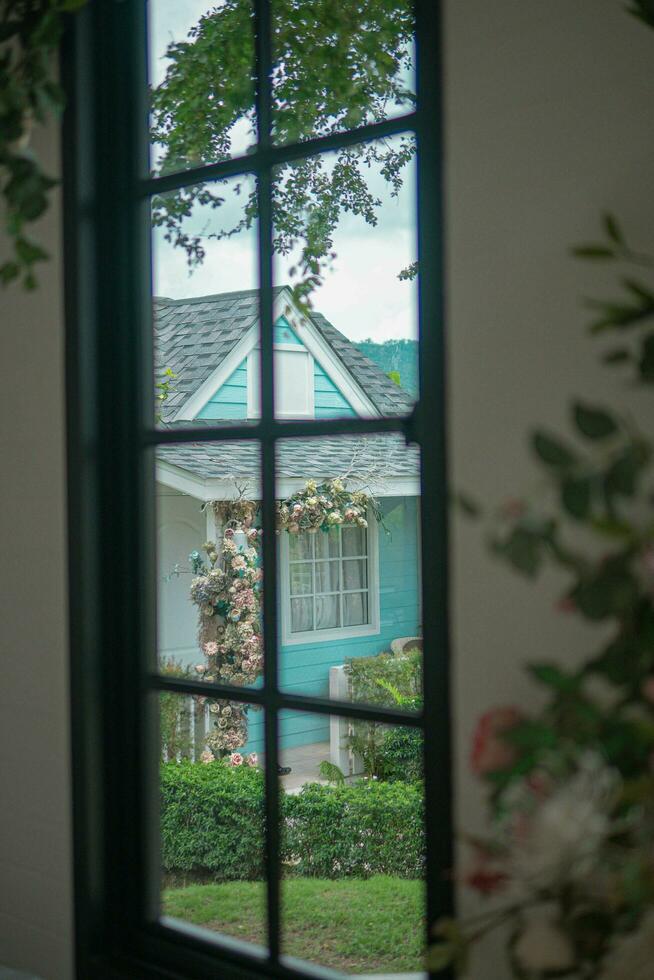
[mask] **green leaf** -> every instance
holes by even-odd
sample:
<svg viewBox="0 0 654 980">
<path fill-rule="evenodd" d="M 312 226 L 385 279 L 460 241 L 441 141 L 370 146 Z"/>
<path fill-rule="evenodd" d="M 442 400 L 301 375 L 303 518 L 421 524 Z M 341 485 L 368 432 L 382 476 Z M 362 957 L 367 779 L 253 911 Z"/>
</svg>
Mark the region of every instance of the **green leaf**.
<svg viewBox="0 0 654 980">
<path fill-rule="evenodd" d="M 640 456 L 634 447 L 630 447 L 609 467 L 604 481 L 605 491 L 609 496 L 618 495 L 633 497 L 636 491 L 638 478 L 643 462 Z"/>
<path fill-rule="evenodd" d="M 604 212 L 602 216 L 602 223 L 607 236 L 615 243 L 619 245 L 624 245 L 624 237 L 616 219 L 615 216 L 608 212 Z"/>
<path fill-rule="evenodd" d="M 496 541 L 493 545 L 495 551 L 505 557 L 517 570 L 530 577 L 535 577 L 542 563 L 542 543 L 539 535 L 522 527 L 518 526 L 513 529 L 505 541 Z"/>
<path fill-rule="evenodd" d="M 570 477 L 564 479 L 561 485 L 561 501 L 564 508 L 570 516 L 578 520 L 585 520 L 589 515 L 591 509 L 592 491 L 592 480 L 587 477 L 580 478 Z"/>
<path fill-rule="evenodd" d="M 618 348 L 605 352 L 602 356 L 602 362 L 609 365 L 623 363 L 631 359 L 631 354 L 629 350 L 624 348 Z"/>
<path fill-rule="evenodd" d="M 456 949 L 453 944 L 444 942 L 429 945 L 426 955 L 425 964 L 428 971 L 439 972 L 452 964 L 456 956 Z"/>
<path fill-rule="evenodd" d="M 472 518 L 476 518 L 480 516 L 481 512 L 481 507 L 476 500 L 466 493 L 462 491 L 456 491 L 452 496 L 452 501 L 462 512 L 466 516 Z"/>
<path fill-rule="evenodd" d="M 537 431 L 532 434 L 531 441 L 532 448 L 540 460 L 547 465 L 556 468 L 565 469 L 575 464 L 576 458 L 571 451 L 556 439 L 541 431 Z"/>
<path fill-rule="evenodd" d="M 654 333 L 650 333 L 644 340 L 641 347 L 641 352 L 639 360 L 639 371 L 641 380 L 647 383 L 654 383 Z"/>
<path fill-rule="evenodd" d="M 611 247 L 600 245 L 594 245 L 589 244 L 572 248 L 572 253 L 576 258 L 595 260 L 615 259 L 615 251 Z"/>
<path fill-rule="evenodd" d="M 579 432 L 588 439 L 604 439 L 618 431 L 618 426 L 610 414 L 604 410 L 591 407 L 581 402 L 575 402 L 573 408 L 574 421 Z"/>
<path fill-rule="evenodd" d="M 528 666 L 528 670 L 531 675 L 539 681 L 547 686 L 563 692 L 571 692 L 579 689 L 580 681 L 578 677 L 571 676 L 553 664 L 537 664 Z"/>
<path fill-rule="evenodd" d="M 540 722 L 532 721 L 525 721 L 503 732 L 501 737 L 517 747 L 530 751 L 538 751 L 555 747 L 557 743 L 557 735 L 553 728 Z"/>
</svg>

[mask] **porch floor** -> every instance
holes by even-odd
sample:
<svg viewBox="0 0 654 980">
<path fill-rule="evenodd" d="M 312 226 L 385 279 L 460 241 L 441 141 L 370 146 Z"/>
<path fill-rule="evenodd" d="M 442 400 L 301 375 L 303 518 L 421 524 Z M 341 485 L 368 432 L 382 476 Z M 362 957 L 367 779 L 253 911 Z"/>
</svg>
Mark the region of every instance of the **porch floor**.
<svg viewBox="0 0 654 980">
<path fill-rule="evenodd" d="M 319 769 L 321 761 L 330 759 L 330 741 L 324 741 L 280 750 L 280 766 L 291 766 L 291 773 L 281 777 L 281 784 L 286 792 L 297 793 L 305 783 L 310 782 L 326 783 L 326 780 L 320 778 Z"/>
</svg>

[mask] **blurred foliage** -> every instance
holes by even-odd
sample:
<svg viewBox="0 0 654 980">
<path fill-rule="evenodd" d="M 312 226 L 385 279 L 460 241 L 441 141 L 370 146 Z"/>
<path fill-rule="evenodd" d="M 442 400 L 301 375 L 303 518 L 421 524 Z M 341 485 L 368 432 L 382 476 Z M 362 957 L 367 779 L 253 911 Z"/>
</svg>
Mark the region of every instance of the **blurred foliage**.
<svg viewBox="0 0 654 980">
<path fill-rule="evenodd" d="M 422 706 L 421 684 L 422 680 L 422 653 L 418 649 L 404 654 L 383 653 L 372 657 L 355 658 L 346 662 L 346 671 L 349 678 L 352 700 L 356 702 L 400 707 L 408 711 L 419 711 Z M 403 781 L 410 782 L 421 779 L 423 774 L 423 746 L 421 730 L 413 728 L 387 725 L 376 722 L 352 721 L 346 743 L 351 751 L 361 759 L 366 777 L 390 781 Z"/>
<path fill-rule="evenodd" d="M 30 145 L 31 132 L 35 123 L 42 125 L 62 112 L 64 103 L 63 90 L 56 80 L 56 55 L 63 28 L 65 15 L 82 7 L 86 0 L 0 0 L 0 166 L 0 194 L 2 198 L 4 230 L 11 244 L 11 255 L 0 264 L 0 282 L 4 285 L 19 280 L 26 289 L 34 289 L 37 283 L 34 266 L 48 258 L 48 253 L 28 234 L 26 227 L 44 214 L 49 204 L 49 193 L 58 182 L 44 171 Z"/>
<path fill-rule="evenodd" d="M 654 676 L 654 445 L 650 429 L 646 433 L 625 411 L 579 399 L 570 405 L 570 431 L 565 436 L 542 427 L 530 432 L 529 448 L 543 475 L 534 495 L 510 498 L 487 518 L 488 543 L 493 553 L 522 575 L 534 580 L 549 566 L 564 572 L 566 582 L 557 603 L 558 611 L 608 626 L 596 650 L 576 668 L 562 668 L 552 662 L 530 666 L 531 675 L 547 690 L 547 704 L 540 716 L 515 727 L 507 736 L 520 750 L 512 766 L 489 776 L 499 806 L 504 790 L 538 765 L 545 753 L 563 753 L 587 747 L 599 748 L 603 756 L 626 778 L 637 778 L 654 752 L 654 706 L 651 681 Z M 591 335 L 615 331 L 631 338 L 631 345 L 601 358 L 608 365 L 620 363 L 630 366 L 631 378 L 643 387 L 654 384 L 654 372 L 647 359 L 654 356 L 654 294 L 647 283 L 621 277 L 620 283 L 625 295 L 618 301 L 593 301 L 591 305 L 601 314 L 590 326 Z M 603 215 L 604 241 L 575 247 L 574 256 L 585 261 L 630 262 L 654 273 L 654 262 L 628 246 L 623 232 L 613 215 Z"/>
</svg>

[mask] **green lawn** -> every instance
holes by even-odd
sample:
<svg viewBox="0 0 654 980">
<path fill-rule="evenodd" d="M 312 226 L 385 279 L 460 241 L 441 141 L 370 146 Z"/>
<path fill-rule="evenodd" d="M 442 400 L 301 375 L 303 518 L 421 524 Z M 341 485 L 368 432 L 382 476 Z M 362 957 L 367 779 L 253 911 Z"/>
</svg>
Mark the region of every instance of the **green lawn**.
<svg viewBox="0 0 654 980">
<path fill-rule="evenodd" d="M 421 881 L 378 876 L 370 879 L 325 880 L 305 878 L 287 879 L 282 882 L 282 934 L 283 952 L 348 973 L 420 971 L 424 926 L 424 887 Z M 265 892 L 263 883 L 238 881 L 218 884 L 192 885 L 182 888 L 167 889 L 163 896 L 163 913 L 204 927 L 259 944 L 265 943 Z"/>
</svg>

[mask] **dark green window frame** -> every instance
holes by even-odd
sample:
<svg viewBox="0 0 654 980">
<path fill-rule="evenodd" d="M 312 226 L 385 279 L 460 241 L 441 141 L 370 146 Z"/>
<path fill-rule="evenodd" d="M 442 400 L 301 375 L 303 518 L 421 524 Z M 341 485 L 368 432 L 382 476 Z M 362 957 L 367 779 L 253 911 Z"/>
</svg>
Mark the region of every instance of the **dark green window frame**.
<svg viewBox="0 0 654 980">
<path fill-rule="evenodd" d="M 255 0 L 259 143 L 252 155 L 157 179 L 148 177 L 145 3 L 134 0 L 94 0 L 71 20 L 62 51 L 62 72 L 68 96 L 64 136 L 70 551 L 72 692 L 77 975 L 81 977 L 178 978 L 330 975 L 328 971 L 299 965 L 279 953 L 278 711 L 291 708 L 412 725 L 424 731 L 427 842 L 427 924 L 452 910 L 452 886 L 447 872 L 452 863 L 448 634 L 447 517 L 443 306 L 441 89 L 439 12 L 436 0 L 416 1 L 417 108 L 403 117 L 290 146 L 271 143 L 270 0 Z M 263 534 L 265 683 L 259 691 L 160 677 L 155 673 L 154 449 L 165 442 L 258 439 L 261 445 L 264 530 L 275 526 L 275 443 L 281 437 L 398 431 L 422 449 L 421 519 L 425 705 L 422 715 L 284 693 L 277 686 L 277 544 L 275 534 Z M 418 140 L 418 234 L 419 240 L 420 400 L 409 418 L 284 421 L 274 420 L 271 210 L 271 171 L 280 162 L 411 129 Z M 258 183 L 262 414 L 258 422 L 170 432 L 155 430 L 152 418 L 152 345 L 148 197 L 153 192 L 240 173 L 253 173 Z M 209 694 L 264 705 L 266 749 L 266 861 L 268 894 L 269 954 L 260 958 L 247 945 L 222 938 L 212 942 L 196 929 L 158 919 L 157 795 L 155 702 L 161 690 Z"/>
</svg>

